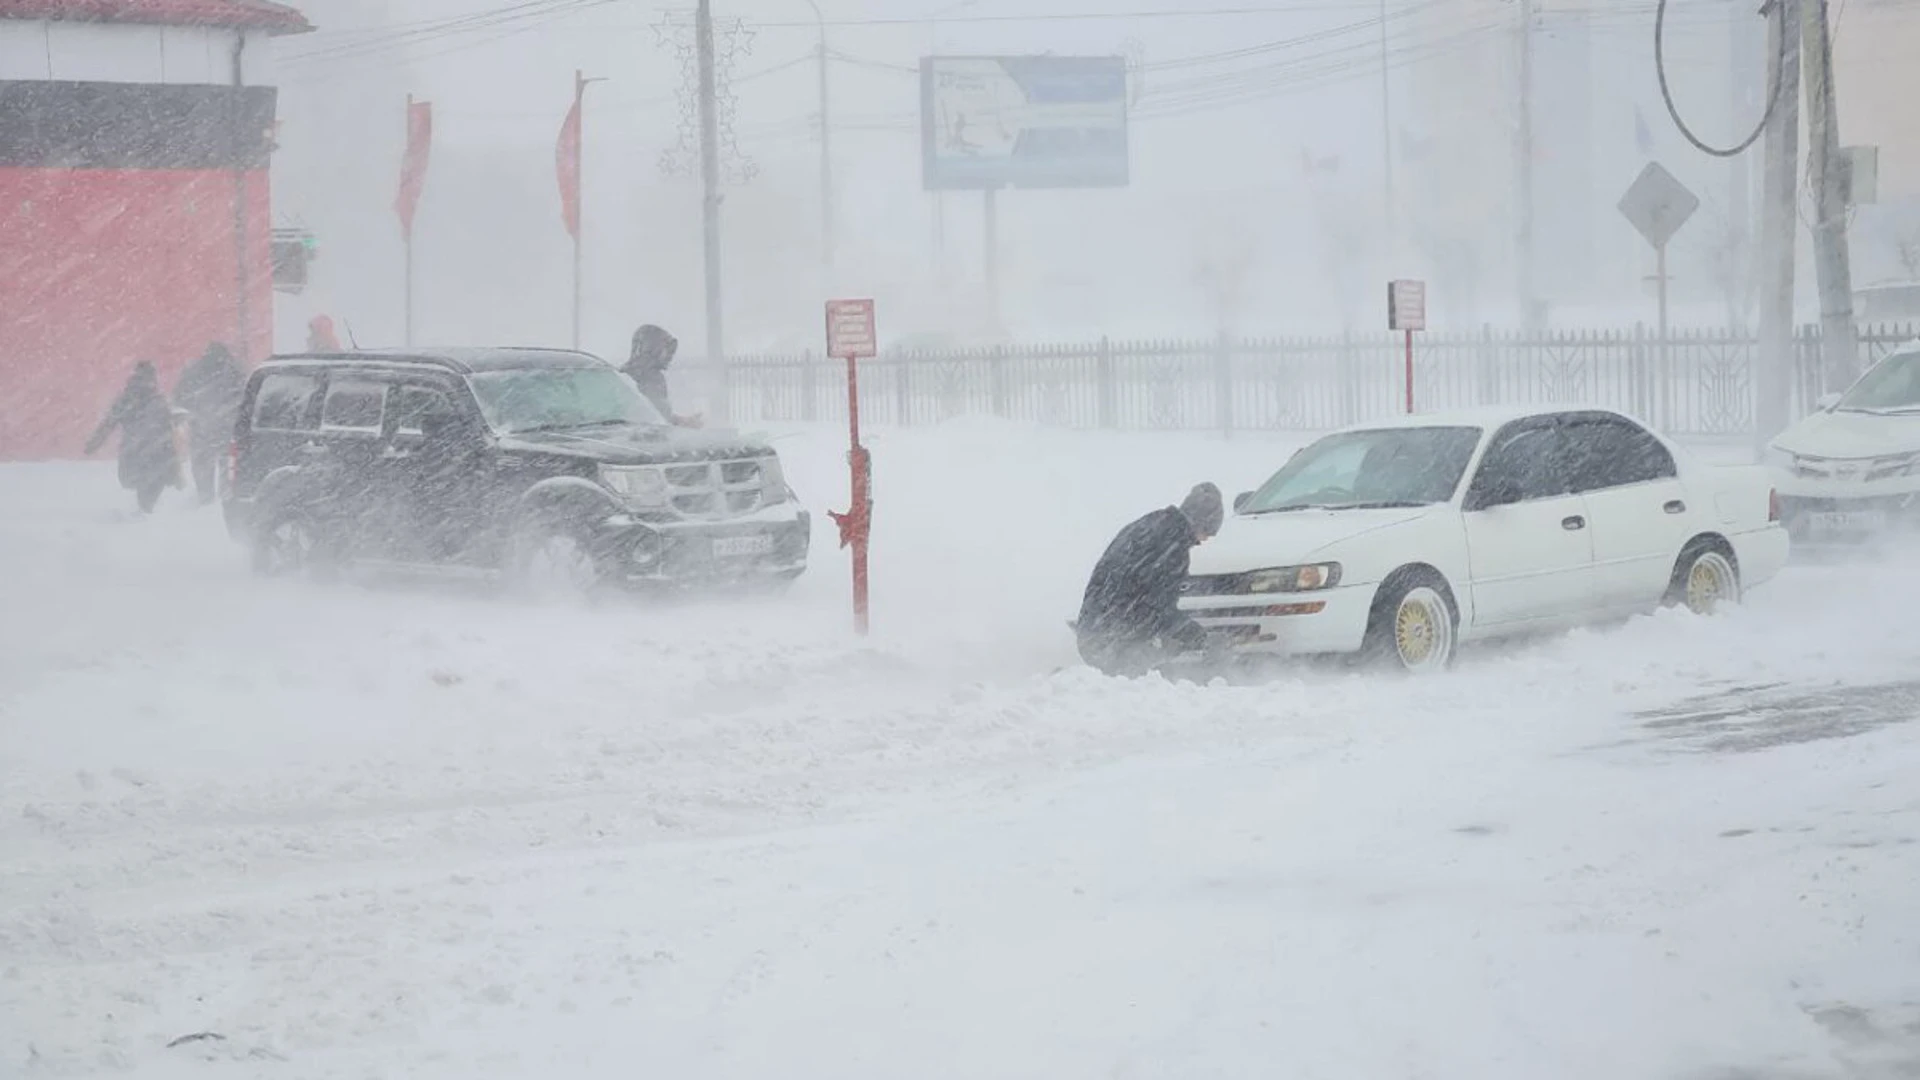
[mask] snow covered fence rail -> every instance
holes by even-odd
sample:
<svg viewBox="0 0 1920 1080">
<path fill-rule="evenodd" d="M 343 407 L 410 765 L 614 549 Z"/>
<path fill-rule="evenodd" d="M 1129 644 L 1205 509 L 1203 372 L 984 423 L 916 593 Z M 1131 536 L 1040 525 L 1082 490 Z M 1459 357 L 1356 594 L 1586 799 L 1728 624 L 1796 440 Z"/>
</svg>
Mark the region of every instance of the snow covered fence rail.
<svg viewBox="0 0 1920 1080">
<path fill-rule="evenodd" d="M 881 425 L 925 424 L 965 414 L 984 414 L 1052 426 L 1117 430 L 1322 430 L 1397 411 L 1402 394 L 1399 338 L 1385 333 L 1328 338 L 1271 338 L 1021 345 L 945 351 L 895 350 L 861 366 L 862 419 Z M 1416 398 L 1429 410 L 1485 404 L 1591 402 L 1632 411 L 1675 435 L 1735 435 L 1752 430 L 1757 340 L 1750 334 L 1728 331 L 1680 331 L 1663 343 L 1643 326 L 1625 330 L 1433 335 L 1421 338 L 1416 358 Z M 822 354 L 733 356 L 725 365 L 690 363 L 683 372 L 719 413 L 737 422 L 845 422 L 845 372 Z M 1806 412 L 1819 394 L 1819 329 L 1809 326 L 1797 336 L 1793 385 L 1795 414 Z M 1859 342 L 1864 366 L 1916 335 L 1913 325 L 1864 327 Z"/>
</svg>

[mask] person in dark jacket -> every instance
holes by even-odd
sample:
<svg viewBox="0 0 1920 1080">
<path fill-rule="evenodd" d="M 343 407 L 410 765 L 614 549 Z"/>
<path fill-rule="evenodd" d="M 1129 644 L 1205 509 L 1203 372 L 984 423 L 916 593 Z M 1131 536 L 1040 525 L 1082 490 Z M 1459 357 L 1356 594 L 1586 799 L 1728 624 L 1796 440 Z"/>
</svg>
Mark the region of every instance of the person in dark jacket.
<svg viewBox="0 0 1920 1080">
<path fill-rule="evenodd" d="M 697 427 L 701 424 L 699 416 L 681 416 L 673 412 L 665 373 L 677 351 L 678 341 L 671 334 L 659 326 L 648 324 L 639 328 L 633 335 L 629 360 L 622 369 L 635 383 L 641 392 L 665 418 L 677 426 Z"/>
<path fill-rule="evenodd" d="M 190 453 L 194 482 L 201 504 L 211 503 L 215 495 L 215 470 L 221 454 L 233 436 L 238 412 L 244 392 L 246 376 L 228 348 L 217 341 L 182 372 L 175 389 L 175 404 L 188 412 L 190 420 Z"/>
<path fill-rule="evenodd" d="M 1081 655 L 1087 663 L 1109 674 L 1143 674 L 1182 654 L 1207 650 L 1206 635 L 1200 626 L 1177 609 L 1182 585 L 1189 573 L 1191 548 L 1217 534 L 1225 518 L 1221 490 L 1209 482 L 1196 485 L 1180 505 L 1157 510 L 1126 526 L 1110 544 L 1092 571 L 1075 628 Z"/>
<path fill-rule="evenodd" d="M 162 392 L 156 370 L 150 362 L 141 361 L 84 450 L 93 455 L 117 428 L 121 436 L 118 460 L 118 477 L 122 486 L 135 492 L 140 512 L 151 513 L 165 487 L 179 482 L 179 465 L 174 438 L 172 410 Z"/>
</svg>

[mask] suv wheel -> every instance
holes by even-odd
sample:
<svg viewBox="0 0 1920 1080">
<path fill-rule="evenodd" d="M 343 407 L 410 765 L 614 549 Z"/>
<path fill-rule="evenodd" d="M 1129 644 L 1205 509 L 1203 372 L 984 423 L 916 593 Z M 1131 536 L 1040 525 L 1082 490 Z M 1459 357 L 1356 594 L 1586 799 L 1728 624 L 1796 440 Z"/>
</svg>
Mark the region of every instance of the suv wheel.
<svg viewBox="0 0 1920 1080">
<path fill-rule="evenodd" d="M 517 530 L 513 553 L 512 580 L 520 591 L 534 598 L 579 601 L 591 600 L 607 582 L 608 576 L 600 555 L 596 552 L 585 531 L 562 520 L 535 518 L 527 521 Z"/>
<path fill-rule="evenodd" d="M 294 577 L 302 575 L 323 578 L 330 576 L 338 567 L 339 552 L 319 527 L 307 516 L 288 512 L 273 519 L 256 535 L 252 548 L 252 561 L 255 572 L 265 577 Z"/>
</svg>

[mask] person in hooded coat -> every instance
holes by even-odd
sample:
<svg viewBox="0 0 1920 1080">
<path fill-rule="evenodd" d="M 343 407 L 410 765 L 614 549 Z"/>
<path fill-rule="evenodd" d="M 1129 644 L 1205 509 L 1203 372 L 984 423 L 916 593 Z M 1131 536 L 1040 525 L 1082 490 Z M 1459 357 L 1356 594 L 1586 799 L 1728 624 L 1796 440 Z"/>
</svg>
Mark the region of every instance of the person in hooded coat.
<svg viewBox="0 0 1920 1080">
<path fill-rule="evenodd" d="M 674 425 L 696 427 L 700 425 L 699 416 L 680 416 L 672 410 L 666 372 L 677 351 L 678 340 L 661 327 L 650 324 L 640 327 L 633 335 L 629 360 L 622 369 L 634 382 L 642 394 Z"/>
<path fill-rule="evenodd" d="M 1218 533 L 1225 516 L 1220 488 L 1209 482 L 1195 486 L 1180 504 L 1152 512 L 1123 528 L 1096 563 L 1086 588 L 1078 620 L 1074 624 L 1081 656 L 1088 664 L 1108 674 L 1137 675 L 1151 671 L 1185 653 L 1205 652 L 1208 644 L 1204 629 L 1177 608 L 1182 586 L 1189 573 L 1191 549 Z"/>
<path fill-rule="evenodd" d="M 182 372 L 175 389 L 174 402 L 189 413 L 191 427 L 190 452 L 194 482 L 201 504 L 211 503 L 215 495 L 215 471 L 221 454 L 232 438 L 246 382 L 245 373 L 226 346 L 216 342 Z"/>
<path fill-rule="evenodd" d="M 310 319 L 308 324 L 307 351 L 314 353 L 334 353 L 342 351 L 341 344 L 334 329 L 332 318 L 325 314 L 319 314 Z"/>
<path fill-rule="evenodd" d="M 138 363 L 123 390 L 85 447 L 86 454 L 96 453 L 117 428 L 121 436 L 118 460 L 118 477 L 122 486 L 135 492 L 140 512 L 151 513 L 165 487 L 179 481 L 179 465 L 174 437 L 172 411 L 162 391 L 154 364 L 144 361 Z"/>
</svg>

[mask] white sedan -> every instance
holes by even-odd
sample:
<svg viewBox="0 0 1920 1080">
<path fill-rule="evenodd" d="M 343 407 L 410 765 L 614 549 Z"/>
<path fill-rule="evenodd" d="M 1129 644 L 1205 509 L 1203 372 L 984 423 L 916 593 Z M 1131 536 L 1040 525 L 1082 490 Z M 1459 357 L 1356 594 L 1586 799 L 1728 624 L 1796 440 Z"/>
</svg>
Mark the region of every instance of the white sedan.
<svg viewBox="0 0 1920 1080">
<path fill-rule="evenodd" d="M 1870 539 L 1888 526 L 1913 522 L 1920 513 L 1920 341 L 1895 351 L 1866 372 L 1843 393 L 1826 395 L 1818 403 L 1818 410 L 1775 438 L 1767 450 L 1782 498 L 1784 522 L 1796 541 L 1819 543 Z"/>
<path fill-rule="evenodd" d="M 1631 418 L 1603 409 L 1526 410 L 1517 408 L 1401 418 L 1331 433 L 1301 450 L 1260 488 L 1236 498 L 1234 514 L 1214 540 L 1195 548 L 1180 607 L 1239 652 L 1283 654 L 1363 654 L 1418 672 L 1445 668 L 1461 642 L 1564 628 L 1682 603 L 1705 614 L 1774 576 L 1786 561 L 1789 543 L 1767 471 L 1759 466 L 1706 466 Z"/>
</svg>

